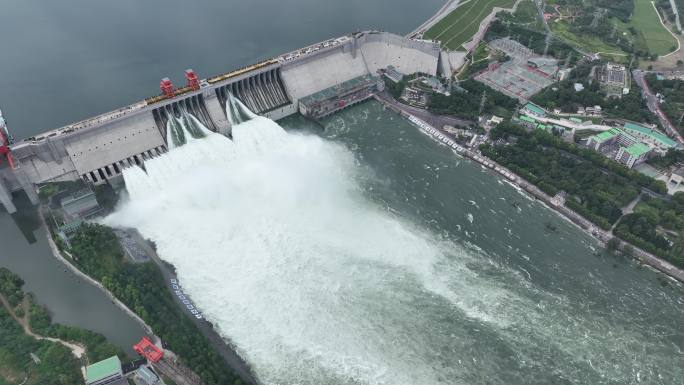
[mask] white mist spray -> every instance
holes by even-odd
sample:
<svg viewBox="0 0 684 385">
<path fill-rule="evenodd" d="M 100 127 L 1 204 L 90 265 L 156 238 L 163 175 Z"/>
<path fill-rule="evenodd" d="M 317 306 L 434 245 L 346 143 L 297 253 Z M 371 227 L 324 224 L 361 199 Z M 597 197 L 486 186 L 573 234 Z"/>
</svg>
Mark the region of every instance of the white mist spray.
<svg viewBox="0 0 684 385">
<path fill-rule="evenodd" d="M 433 316 L 453 312 L 454 305 L 472 318 L 493 318 L 483 310 L 483 298 L 504 304 L 505 292 L 469 288 L 476 279 L 465 266 L 466 252 L 449 244 L 449 256 L 435 241 L 366 200 L 355 177 L 359 169 L 350 151 L 317 137 L 289 134 L 269 118 L 254 117 L 233 127 L 233 140 L 211 133 L 146 163 L 147 172 L 135 167 L 124 172 L 130 200 L 106 220 L 107 225 L 137 227 L 143 235 L 156 243 L 160 256 L 175 266 L 182 284 L 204 314 L 226 338 L 231 339 L 265 384 L 448 384 L 459 368 L 444 362 L 437 350 L 458 351 L 438 332 Z M 460 276 L 450 283 L 448 275 Z M 462 262 L 447 265 L 456 258 Z"/>
</svg>

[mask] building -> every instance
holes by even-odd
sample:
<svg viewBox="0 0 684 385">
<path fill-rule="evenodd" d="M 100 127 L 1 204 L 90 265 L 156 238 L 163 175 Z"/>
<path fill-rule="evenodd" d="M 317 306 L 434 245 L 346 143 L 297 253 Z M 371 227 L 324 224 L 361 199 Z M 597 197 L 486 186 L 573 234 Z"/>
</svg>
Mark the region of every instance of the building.
<svg viewBox="0 0 684 385">
<path fill-rule="evenodd" d="M 536 120 L 526 115 L 522 115 L 520 116 L 519 117 L 519 123 L 526 127 L 531 128 L 536 128 L 537 124 Z"/>
<path fill-rule="evenodd" d="M 160 382 L 158 376 L 151 370 L 146 366 L 142 366 L 136 371 L 135 378 L 139 384 L 150 385 L 156 385 Z"/>
<path fill-rule="evenodd" d="M 163 351 L 153 344 L 147 337 L 143 337 L 137 344 L 133 346 L 134 350 L 139 354 L 144 357 L 150 362 L 154 363 L 158 362 L 162 359 L 164 355 Z"/>
<path fill-rule="evenodd" d="M 618 146 L 617 152 L 613 156 L 613 152 L 606 152 L 607 156 L 631 168 L 639 164 L 648 159 L 654 148 L 648 144 L 643 142 L 638 138 L 618 128 L 614 128 L 600 133 L 588 138 L 586 146 L 594 150 L 600 151 L 606 147 L 612 145 Z"/>
<path fill-rule="evenodd" d="M 609 96 L 615 96 L 620 97 L 625 94 L 628 94 L 630 89 L 630 80 L 629 73 L 626 67 L 624 66 L 612 63 L 606 63 L 606 64 L 598 68 L 596 72 L 596 78 L 600 85 L 602 90 Z"/>
<path fill-rule="evenodd" d="M 299 100 L 299 111 L 302 115 L 316 119 L 322 118 L 347 107 L 368 99 L 376 92 L 384 90 L 384 82 L 380 79 L 374 76 L 368 75 L 364 75 L 346 81 L 332 87 L 327 88 Z"/>
<path fill-rule="evenodd" d="M 574 86 L 575 92 L 580 92 L 584 90 L 585 89 L 583 84 L 581 83 L 574 83 Z"/>
<path fill-rule="evenodd" d="M 602 132 L 593 136 L 589 137 L 587 141 L 587 146 L 592 149 L 596 151 L 600 151 L 604 147 L 615 142 L 617 138 L 622 132 L 618 129 L 610 129 L 612 130 Z"/>
<path fill-rule="evenodd" d="M 98 203 L 94 192 L 89 188 L 85 188 L 72 194 L 69 196 L 64 198 L 60 203 L 65 219 L 73 220 L 85 218 L 93 216 L 101 210 L 101 208 Z"/>
<path fill-rule="evenodd" d="M 427 76 L 422 76 L 410 82 L 413 85 L 417 85 L 417 83 L 420 83 L 431 90 L 437 93 L 443 94 L 449 96 L 450 94 L 447 89 L 437 77 Z"/>
<path fill-rule="evenodd" d="M 116 384 L 120 383 L 123 378 L 123 374 L 121 366 L 121 362 L 117 356 L 112 356 L 112 357 L 88 366 L 86 369 L 86 385 L 99 385 Z"/>
<path fill-rule="evenodd" d="M 84 188 L 62 199 L 60 203 L 63 224 L 58 227 L 58 234 L 67 244 L 71 237 L 85 220 L 94 216 L 101 212 L 102 209 L 97 200 L 94 192 L 89 188 Z"/>
<path fill-rule="evenodd" d="M 397 83 L 403 80 L 404 76 L 401 72 L 397 71 L 395 67 L 391 65 L 384 70 L 383 74 L 389 79 L 395 83 Z"/>
<path fill-rule="evenodd" d="M 492 40 L 489 44 L 490 48 L 508 55 L 511 59 L 505 63 L 492 65 L 473 78 L 497 90 L 521 101 L 526 101 L 544 88 L 554 83 L 558 72 L 558 62 L 552 58 L 539 56 L 528 48 L 514 40 L 506 38 Z"/>
<path fill-rule="evenodd" d="M 646 160 L 652 149 L 648 145 L 641 143 L 636 143 L 632 145 L 627 147 L 620 147 L 616 155 L 615 160 L 626 165 L 627 167 L 632 168 L 636 165 Z"/>
<path fill-rule="evenodd" d="M 635 123 L 628 122 L 624 124 L 623 129 L 630 134 L 638 138 L 643 142 L 653 147 L 658 154 L 663 155 L 670 149 L 677 147 L 677 142 L 660 132 L 655 130 Z"/>
<path fill-rule="evenodd" d="M 529 102 L 525 104 L 525 106 L 519 111 L 523 114 L 540 117 L 545 117 L 547 113 L 544 109 L 533 103 Z"/>
</svg>

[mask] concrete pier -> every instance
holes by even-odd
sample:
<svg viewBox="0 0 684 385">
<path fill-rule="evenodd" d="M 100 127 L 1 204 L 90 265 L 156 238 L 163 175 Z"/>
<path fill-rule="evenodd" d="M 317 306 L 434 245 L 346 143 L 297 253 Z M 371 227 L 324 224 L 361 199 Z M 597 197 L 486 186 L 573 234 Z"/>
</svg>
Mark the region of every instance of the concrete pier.
<svg viewBox="0 0 684 385">
<path fill-rule="evenodd" d="M 0 179 L 0 202 L 9 214 L 14 214 L 17 210 L 12 200 L 11 194 L 4 181 L 4 180 Z"/>
</svg>

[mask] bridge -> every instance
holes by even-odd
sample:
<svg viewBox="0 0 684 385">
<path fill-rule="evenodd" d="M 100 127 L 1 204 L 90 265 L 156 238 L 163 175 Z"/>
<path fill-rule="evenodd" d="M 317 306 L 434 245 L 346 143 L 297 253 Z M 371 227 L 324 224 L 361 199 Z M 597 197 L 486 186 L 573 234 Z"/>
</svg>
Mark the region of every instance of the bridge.
<svg viewBox="0 0 684 385">
<path fill-rule="evenodd" d="M 409 38 L 385 32 L 365 31 L 327 40 L 263 61 L 219 75 L 199 80 L 191 70 L 186 71 L 187 85 L 176 90 L 167 78 L 162 80 L 161 94 L 113 111 L 18 141 L 10 146 L 14 167 L 0 170 L 0 203 L 6 203 L 7 193 L 24 189 L 34 201 L 36 185 L 48 182 L 82 180 L 96 184 L 106 183 L 115 178 L 119 178 L 126 167 L 141 166 L 147 160 L 161 155 L 169 150 L 166 122 L 171 114 L 190 113 L 211 130 L 230 136 L 231 126 L 225 107 L 230 93 L 255 113 L 277 120 L 299 112 L 301 99 L 363 76 L 373 75 L 390 65 L 405 74 L 419 72 L 438 75 L 440 48 L 437 42 Z"/>
</svg>

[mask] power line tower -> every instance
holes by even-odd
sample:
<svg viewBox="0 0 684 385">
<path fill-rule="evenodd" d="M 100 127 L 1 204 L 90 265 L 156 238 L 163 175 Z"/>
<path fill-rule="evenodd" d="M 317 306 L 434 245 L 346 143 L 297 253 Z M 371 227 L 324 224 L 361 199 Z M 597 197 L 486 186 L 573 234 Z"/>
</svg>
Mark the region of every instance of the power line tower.
<svg viewBox="0 0 684 385">
<path fill-rule="evenodd" d="M 565 63 L 564 64 L 564 68 L 569 68 L 569 64 L 573 55 L 573 53 L 571 50 L 566 57 Z"/>
<path fill-rule="evenodd" d="M 486 100 L 486 91 L 487 90 L 483 91 L 483 92 L 480 104 L 479 111 L 479 115 L 481 116 L 485 106 Z"/>
<path fill-rule="evenodd" d="M 543 56 L 547 56 L 549 45 L 550 47 L 551 36 L 549 35 L 547 35 L 545 39 L 545 46 L 543 54 Z"/>
</svg>

